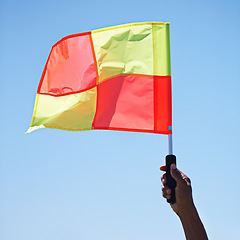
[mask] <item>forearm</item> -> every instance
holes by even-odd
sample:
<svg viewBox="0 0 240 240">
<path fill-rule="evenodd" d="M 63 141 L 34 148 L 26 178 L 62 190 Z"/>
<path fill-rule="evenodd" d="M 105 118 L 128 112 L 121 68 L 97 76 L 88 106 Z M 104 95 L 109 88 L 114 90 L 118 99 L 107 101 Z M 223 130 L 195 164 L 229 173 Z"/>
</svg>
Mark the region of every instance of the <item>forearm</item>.
<svg viewBox="0 0 240 240">
<path fill-rule="evenodd" d="M 178 214 L 179 216 L 184 229 L 185 235 L 187 240 L 208 240 L 208 238 L 206 232 L 202 223 L 200 219 L 197 211 L 194 205 L 192 207 Z"/>
</svg>

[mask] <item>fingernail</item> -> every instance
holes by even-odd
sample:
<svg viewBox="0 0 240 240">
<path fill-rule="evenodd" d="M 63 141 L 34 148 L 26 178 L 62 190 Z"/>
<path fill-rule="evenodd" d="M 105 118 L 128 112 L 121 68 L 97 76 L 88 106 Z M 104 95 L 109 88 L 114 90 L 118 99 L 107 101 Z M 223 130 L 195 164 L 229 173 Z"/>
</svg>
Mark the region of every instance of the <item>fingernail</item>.
<svg viewBox="0 0 240 240">
<path fill-rule="evenodd" d="M 172 164 L 172 169 L 176 170 L 176 165 L 174 164 Z"/>
</svg>

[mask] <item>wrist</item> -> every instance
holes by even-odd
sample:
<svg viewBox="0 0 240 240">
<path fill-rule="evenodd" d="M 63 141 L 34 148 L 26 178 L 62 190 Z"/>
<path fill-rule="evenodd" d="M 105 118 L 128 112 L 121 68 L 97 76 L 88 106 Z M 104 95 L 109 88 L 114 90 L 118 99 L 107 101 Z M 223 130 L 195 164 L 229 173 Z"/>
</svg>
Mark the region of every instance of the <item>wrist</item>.
<svg viewBox="0 0 240 240">
<path fill-rule="evenodd" d="M 191 217 L 197 214 L 197 211 L 195 206 L 193 202 L 191 203 L 186 206 L 185 206 L 178 211 L 177 214 L 178 215 L 180 219 L 182 219 L 186 217 Z"/>
</svg>

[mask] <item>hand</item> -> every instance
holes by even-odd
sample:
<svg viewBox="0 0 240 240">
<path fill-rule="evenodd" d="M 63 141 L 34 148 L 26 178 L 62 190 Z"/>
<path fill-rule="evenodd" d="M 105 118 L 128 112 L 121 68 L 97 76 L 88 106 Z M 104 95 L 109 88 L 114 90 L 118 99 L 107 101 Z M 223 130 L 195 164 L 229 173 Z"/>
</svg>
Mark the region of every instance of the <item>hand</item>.
<svg viewBox="0 0 240 240">
<path fill-rule="evenodd" d="M 176 202 L 170 205 L 172 208 L 180 218 L 182 224 L 184 229 L 185 235 L 187 240 L 208 240 L 207 234 L 196 209 L 193 202 L 192 193 L 191 183 L 189 178 L 179 170 L 177 169 L 175 164 L 171 164 L 170 168 L 170 172 L 173 178 L 175 179 L 176 183 L 175 193 L 176 197 Z M 162 181 L 162 191 L 163 197 L 169 199 L 171 196 L 171 190 L 167 187 L 167 183 L 166 174 L 164 174 L 161 179 Z M 159 170 L 166 171 L 166 166 L 161 166 Z"/>
<path fill-rule="evenodd" d="M 170 168 L 170 172 L 172 176 L 175 180 L 177 185 L 175 189 L 176 201 L 174 204 L 171 204 L 172 209 L 174 210 L 176 214 L 180 216 L 182 214 L 192 208 L 196 208 L 194 206 L 192 195 L 192 191 L 190 179 L 184 174 L 179 170 L 177 169 L 175 164 L 172 164 Z M 167 182 L 166 173 L 161 177 L 162 183 L 162 193 L 163 197 L 169 199 L 171 196 L 171 189 L 167 187 Z M 160 170 L 165 171 L 166 171 L 166 167 L 165 165 L 160 167 Z"/>
</svg>

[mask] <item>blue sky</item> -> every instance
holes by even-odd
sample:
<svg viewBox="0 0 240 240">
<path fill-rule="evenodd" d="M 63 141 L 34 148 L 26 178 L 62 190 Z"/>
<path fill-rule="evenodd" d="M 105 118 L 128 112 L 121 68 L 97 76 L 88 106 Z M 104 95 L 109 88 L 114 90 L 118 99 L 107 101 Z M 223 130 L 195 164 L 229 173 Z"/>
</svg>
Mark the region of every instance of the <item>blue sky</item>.
<svg viewBox="0 0 240 240">
<path fill-rule="evenodd" d="M 239 171 L 240 163 L 239 151 L 240 117 L 240 49 L 239 45 L 240 33 L 240 2 L 235 0 L 205 1 L 103 1 L 11 1 L 1 0 L 0 5 L 0 72 L 1 86 L 0 91 L 1 123 L 0 149 L 0 240 L 7 240 L 90 240 L 175 239 L 185 239 L 181 225 L 179 220 L 162 197 L 159 166 L 164 164 L 164 159 L 168 152 L 166 135 L 105 131 L 72 132 L 50 129 L 39 130 L 27 135 L 24 134 L 30 125 L 36 92 L 40 77 L 52 45 L 66 35 L 87 31 L 109 26 L 133 22 L 152 21 L 170 22 L 173 95 L 173 130 L 174 150 L 179 168 L 192 179 L 194 199 L 210 239 L 236 239 L 239 235 L 238 229 L 240 209 Z"/>
</svg>

